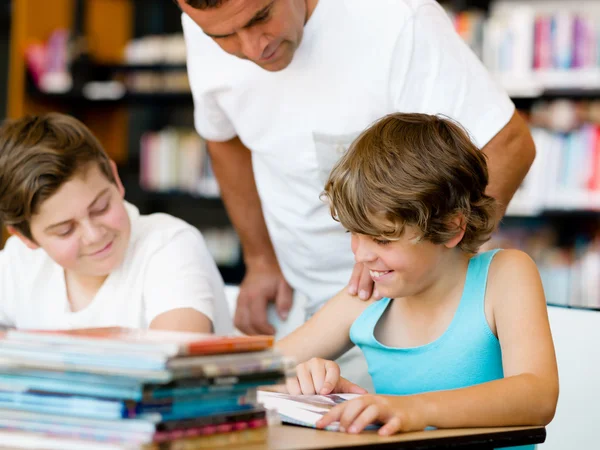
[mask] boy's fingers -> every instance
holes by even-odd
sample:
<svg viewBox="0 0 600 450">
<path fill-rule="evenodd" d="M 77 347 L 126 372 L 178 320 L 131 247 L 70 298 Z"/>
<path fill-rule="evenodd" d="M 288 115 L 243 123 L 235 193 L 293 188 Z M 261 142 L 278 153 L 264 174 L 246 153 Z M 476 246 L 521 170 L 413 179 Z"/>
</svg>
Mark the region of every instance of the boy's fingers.
<svg viewBox="0 0 600 450">
<path fill-rule="evenodd" d="M 300 364 L 302 365 L 297 366 L 296 371 L 297 378 L 300 386 L 301 394 L 306 395 L 312 395 L 316 394 L 314 385 L 312 375 L 310 371 L 305 364 Z"/>
<path fill-rule="evenodd" d="M 325 371 L 324 376 L 324 381 L 322 386 L 320 390 L 320 394 L 325 395 L 329 394 L 334 391 L 337 386 L 340 379 L 340 368 L 335 362 L 331 361 L 327 361 L 324 367 Z"/>
<path fill-rule="evenodd" d="M 365 427 L 377 421 L 379 417 L 379 408 L 375 405 L 371 404 L 359 414 L 356 418 L 350 425 L 347 430 L 347 432 L 352 433 L 359 433 L 363 431 Z"/>
<path fill-rule="evenodd" d="M 361 399 L 350 400 L 344 403 L 345 407 L 340 417 L 340 426 L 347 430 L 361 413 L 368 407 L 366 403 Z"/>
<path fill-rule="evenodd" d="M 378 434 L 384 436 L 388 436 L 396 433 L 400 431 L 401 427 L 401 419 L 397 416 L 393 416 L 385 425 L 378 430 Z"/>
<path fill-rule="evenodd" d="M 357 385 L 342 377 L 340 377 L 336 387 L 335 391 L 339 393 L 367 394 L 368 392 L 367 390 Z"/>
<path fill-rule="evenodd" d="M 301 395 L 302 393 L 300 386 L 300 385 L 296 376 L 292 377 L 290 377 L 286 379 L 286 386 L 287 390 L 290 395 Z"/>
<path fill-rule="evenodd" d="M 324 428 L 334 422 L 338 421 L 342 414 L 345 406 L 344 403 L 334 407 L 319 420 L 316 424 L 318 428 Z"/>
<path fill-rule="evenodd" d="M 322 390 L 326 377 L 326 367 L 322 360 L 316 358 L 312 358 L 308 363 L 310 374 L 314 388 L 316 394 L 323 394 Z"/>
</svg>

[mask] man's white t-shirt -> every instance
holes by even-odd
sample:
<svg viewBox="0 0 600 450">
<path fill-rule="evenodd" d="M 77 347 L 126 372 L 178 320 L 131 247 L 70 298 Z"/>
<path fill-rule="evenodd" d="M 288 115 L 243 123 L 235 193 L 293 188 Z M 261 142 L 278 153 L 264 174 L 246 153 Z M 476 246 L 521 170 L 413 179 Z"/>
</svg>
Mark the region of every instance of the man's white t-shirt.
<svg viewBox="0 0 600 450">
<path fill-rule="evenodd" d="M 121 265 L 110 274 L 90 304 L 82 310 L 72 312 L 68 301 L 63 268 L 56 263 L 42 249 L 30 250 L 16 237 L 9 238 L 4 249 L 0 253 L 0 322 L 17 328 L 56 329 L 115 326 L 147 329 L 153 319 L 162 313 L 179 308 L 194 308 L 210 318 L 216 334 L 229 334 L 234 330 L 225 297 L 223 281 L 199 231 L 180 219 L 164 214 L 140 215 L 138 209 L 131 204 L 125 203 L 131 222 L 131 238 L 125 258 Z"/>
<path fill-rule="evenodd" d="M 349 235 L 331 218 L 328 206 L 319 197 L 332 167 L 354 138 L 375 120 L 391 112 L 416 112 L 446 115 L 462 124 L 481 148 L 507 124 L 514 112 L 514 104 L 494 82 L 476 57 L 456 33 L 444 10 L 433 0 L 320 0 L 304 29 L 304 37 L 290 65 L 280 72 L 267 72 L 253 63 L 227 54 L 185 14 L 182 19 L 187 48 L 188 71 L 195 105 L 195 126 L 200 135 L 209 140 L 224 141 L 237 136 L 252 152 L 253 169 L 267 226 L 285 277 L 292 287 L 308 297 L 308 309 L 313 311 L 347 284 L 354 264 Z"/>
</svg>

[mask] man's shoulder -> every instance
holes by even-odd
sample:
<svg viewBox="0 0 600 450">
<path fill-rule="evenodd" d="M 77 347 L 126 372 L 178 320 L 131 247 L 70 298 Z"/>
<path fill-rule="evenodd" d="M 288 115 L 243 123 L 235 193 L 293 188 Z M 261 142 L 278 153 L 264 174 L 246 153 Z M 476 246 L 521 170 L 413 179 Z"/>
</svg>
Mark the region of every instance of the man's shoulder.
<svg viewBox="0 0 600 450">
<path fill-rule="evenodd" d="M 375 2 L 364 2 L 364 0 L 339 0 L 340 6 L 348 10 L 356 11 L 360 12 L 361 17 L 366 25 L 373 22 L 367 22 L 365 15 L 375 17 L 375 22 L 394 20 L 399 20 L 407 18 L 418 11 L 423 7 L 432 6 L 436 8 L 440 8 L 439 3 L 435 0 L 379 0 Z"/>
</svg>

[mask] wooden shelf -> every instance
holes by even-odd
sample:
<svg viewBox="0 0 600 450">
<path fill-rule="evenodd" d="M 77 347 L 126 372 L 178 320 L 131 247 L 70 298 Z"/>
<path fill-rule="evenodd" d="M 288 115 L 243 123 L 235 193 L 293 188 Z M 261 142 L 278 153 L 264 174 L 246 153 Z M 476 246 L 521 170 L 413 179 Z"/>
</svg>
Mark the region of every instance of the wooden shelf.
<svg viewBox="0 0 600 450">
<path fill-rule="evenodd" d="M 42 103 L 58 103 L 67 104 L 71 106 L 78 105 L 90 105 L 113 106 L 137 104 L 141 104 L 146 106 L 155 105 L 160 107 L 166 104 L 193 105 L 193 98 L 191 92 L 171 93 L 164 92 L 150 93 L 126 93 L 122 96 L 117 98 L 95 99 L 88 98 L 81 93 L 45 93 L 30 87 L 29 93 L 31 97 Z"/>
</svg>

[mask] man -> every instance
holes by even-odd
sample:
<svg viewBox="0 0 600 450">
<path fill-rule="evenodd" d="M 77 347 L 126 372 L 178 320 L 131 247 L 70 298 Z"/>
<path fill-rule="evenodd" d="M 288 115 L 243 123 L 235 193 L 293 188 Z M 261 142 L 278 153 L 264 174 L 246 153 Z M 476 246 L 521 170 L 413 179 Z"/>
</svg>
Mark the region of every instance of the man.
<svg viewBox="0 0 600 450">
<path fill-rule="evenodd" d="M 182 21 L 187 44 L 189 76 L 195 103 L 196 130 L 208 141 L 210 155 L 226 207 L 242 242 L 247 272 L 240 289 L 234 324 L 245 333 L 274 333 L 266 315 L 267 304 L 273 301 L 280 316 L 285 319 L 293 301 L 290 285 L 307 298 L 306 313 L 310 315 L 347 284 L 350 291 L 367 300 L 372 294 L 373 284 L 367 269 L 353 262 L 349 235 L 331 218 L 328 206 L 319 199 L 325 179 L 335 162 L 361 130 L 385 114 L 398 111 L 443 114 L 461 122 L 488 157 L 491 184 L 488 190 L 505 208 L 534 160 L 535 150 L 527 126 L 515 112 L 514 106 L 455 32 L 443 9 L 433 0 L 176 0 L 184 14 Z"/>
</svg>

